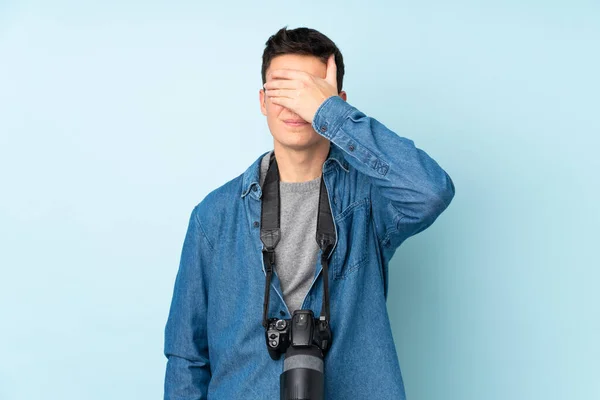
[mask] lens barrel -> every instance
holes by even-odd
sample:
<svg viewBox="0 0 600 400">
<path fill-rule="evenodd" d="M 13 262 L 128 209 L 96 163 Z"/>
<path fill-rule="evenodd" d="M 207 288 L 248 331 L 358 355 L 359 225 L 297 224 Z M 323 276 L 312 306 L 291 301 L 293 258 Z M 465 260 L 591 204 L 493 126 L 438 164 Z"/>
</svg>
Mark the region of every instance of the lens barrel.
<svg viewBox="0 0 600 400">
<path fill-rule="evenodd" d="M 323 355 L 322 350 L 315 346 L 307 347 L 296 347 L 290 346 L 287 350 L 284 361 L 284 371 L 280 376 L 280 400 L 323 400 L 324 396 L 324 370 Z"/>
</svg>

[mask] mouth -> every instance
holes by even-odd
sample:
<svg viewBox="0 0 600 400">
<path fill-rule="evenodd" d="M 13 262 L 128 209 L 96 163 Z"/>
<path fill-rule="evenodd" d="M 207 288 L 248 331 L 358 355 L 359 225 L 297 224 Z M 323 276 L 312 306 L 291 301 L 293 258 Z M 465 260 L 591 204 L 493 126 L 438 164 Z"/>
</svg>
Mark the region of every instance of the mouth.
<svg viewBox="0 0 600 400">
<path fill-rule="evenodd" d="M 303 120 L 284 120 L 284 123 L 289 126 L 294 127 L 300 127 L 304 126 L 309 125 L 309 123 Z"/>
</svg>

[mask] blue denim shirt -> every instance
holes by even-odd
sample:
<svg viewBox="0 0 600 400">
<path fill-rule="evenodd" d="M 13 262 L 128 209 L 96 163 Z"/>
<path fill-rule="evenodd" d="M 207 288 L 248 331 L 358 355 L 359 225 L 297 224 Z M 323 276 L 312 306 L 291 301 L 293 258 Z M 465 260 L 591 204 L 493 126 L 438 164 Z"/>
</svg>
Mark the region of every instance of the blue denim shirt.
<svg viewBox="0 0 600 400">
<path fill-rule="evenodd" d="M 313 121 L 314 130 L 331 141 L 330 151 L 321 171 L 327 187 L 337 238 L 330 260 L 329 274 L 332 345 L 324 359 L 325 395 L 326 400 L 405 399 L 405 391 L 386 307 L 389 261 L 403 240 L 429 227 L 450 203 L 454 195 L 454 184 L 443 169 L 411 140 L 397 135 L 375 119 L 367 116 L 337 95 L 326 100 L 318 109 Z M 167 358 L 164 399 L 188 400 L 279 399 L 279 378 L 283 368 L 283 357 L 275 362 L 268 354 L 262 322 L 265 277 L 260 236 L 261 188 L 259 184 L 260 161 L 265 152 L 242 174 L 209 193 L 192 211 L 184 242 L 165 333 L 164 352 Z M 322 300 L 322 268 L 319 255 L 312 284 L 301 307 L 320 315 Z M 269 317 L 292 318 L 283 298 L 279 280 L 275 272 L 271 287 Z"/>
</svg>

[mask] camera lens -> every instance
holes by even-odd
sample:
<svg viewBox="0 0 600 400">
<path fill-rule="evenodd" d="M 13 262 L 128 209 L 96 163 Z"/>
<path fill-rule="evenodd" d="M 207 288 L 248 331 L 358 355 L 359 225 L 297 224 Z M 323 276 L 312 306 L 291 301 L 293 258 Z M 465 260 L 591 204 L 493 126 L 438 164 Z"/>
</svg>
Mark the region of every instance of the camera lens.
<svg viewBox="0 0 600 400">
<path fill-rule="evenodd" d="M 280 376 L 281 400 L 294 400 L 298 399 L 309 400 L 322 400 L 324 395 L 324 372 L 323 354 L 320 349 L 314 346 L 310 347 L 299 348 L 291 347 L 287 350 L 284 362 L 284 371 Z"/>
</svg>

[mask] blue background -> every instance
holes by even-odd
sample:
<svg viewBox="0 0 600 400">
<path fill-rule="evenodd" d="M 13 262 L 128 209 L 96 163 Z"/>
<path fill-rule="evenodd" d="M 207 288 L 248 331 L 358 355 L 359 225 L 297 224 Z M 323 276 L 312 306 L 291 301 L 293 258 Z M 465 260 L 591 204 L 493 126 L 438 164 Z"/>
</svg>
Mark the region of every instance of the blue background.
<svg viewBox="0 0 600 400">
<path fill-rule="evenodd" d="M 600 7 L 597 1 L 493 1 L 278 2 L 167 2 L 118 1 L 86 2 L 74 1 L 0 1 L 0 390 L 0 399 L 161 399 L 164 373 L 163 332 L 190 210 L 210 191 L 243 172 L 261 153 L 272 148 L 272 138 L 259 108 L 260 66 L 265 40 L 284 25 L 316 27 L 335 41 L 345 57 L 347 101 L 425 150 L 452 176 L 457 190 L 452 204 L 431 228 L 403 243 L 392 260 L 388 306 L 409 400 L 600 399 L 599 288 L 598 226 L 600 103 Z"/>
</svg>

